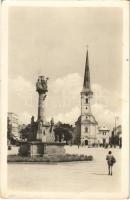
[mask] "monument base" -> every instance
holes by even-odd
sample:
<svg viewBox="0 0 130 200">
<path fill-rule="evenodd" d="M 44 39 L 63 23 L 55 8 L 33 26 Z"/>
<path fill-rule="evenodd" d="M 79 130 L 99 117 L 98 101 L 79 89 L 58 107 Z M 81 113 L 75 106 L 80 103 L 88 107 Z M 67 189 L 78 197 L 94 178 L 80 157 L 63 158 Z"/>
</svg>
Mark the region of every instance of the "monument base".
<svg viewBox="0 0 130 200">
<path fill-rule="evenodd" d="M 35 141 L 36 142 L 31 142 L 29 143 L 30 147 L 30 154 L 31 158 L 32 156 L 36 156 L 51 155 L 59 155 L 63 154 L 61 155 L 65 154 L 65 149 L 64 147 L 65 143 L 55 143 L 57 142 L 51 143 L 47 143 Z"/>
</svg>

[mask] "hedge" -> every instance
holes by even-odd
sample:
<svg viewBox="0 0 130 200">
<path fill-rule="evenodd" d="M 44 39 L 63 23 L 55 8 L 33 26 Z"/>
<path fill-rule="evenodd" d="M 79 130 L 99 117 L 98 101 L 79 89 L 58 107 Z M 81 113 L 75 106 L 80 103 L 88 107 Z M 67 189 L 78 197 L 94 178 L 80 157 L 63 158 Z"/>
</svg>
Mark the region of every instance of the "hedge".
<svg viewBox="0 0 130 200">
<path fill-rule="evenodd" d="M 8 155 L 8 162 L 65 162 L 80 161 L 91 161 L 93 160 L 93 156 L 90 155 L 86 156 L 88 155 L 84 155 L 72 154 L 74 155 L 69 154 L 65 154 L 63 155 L 43 155 L 43 157 L 36 156 L 32 157 L 25 157 L 17 155 Z"/>
</svg>

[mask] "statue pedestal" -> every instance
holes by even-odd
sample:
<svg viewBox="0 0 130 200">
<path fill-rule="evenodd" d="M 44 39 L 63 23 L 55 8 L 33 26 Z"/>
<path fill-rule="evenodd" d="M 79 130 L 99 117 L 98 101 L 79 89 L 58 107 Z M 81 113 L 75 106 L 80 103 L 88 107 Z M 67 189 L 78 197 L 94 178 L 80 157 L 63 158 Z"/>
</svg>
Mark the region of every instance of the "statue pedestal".
<svg viewBox="0 0 130 200">
<path fill-rule="evenodd" d="M 31 142 L 29 143 L 30 147 L 30 156 L 42 156 L 44 153 L 44 144 L 43 143 L 38 141 L 33 141 L 35 142 Z"/>
<path fill-rule="evenodd" d="M 36 156 L 51 155 L 59 155 L 63 154 L 61 155 L 65 154 L 65 150 L 64 147 L 65 143 L 59 143 L 53 142 L 55 143 L 49 143 L 37 141 L 33 142 L 30 142 L 30 156 Z"/>
<path fill-rule="evenodd" d="M 44 154 L 51 155 L 57 154 L 55 155 L 61 154 L 65 154 L 65 150 L 64 147 L 65 143 L 46 143 L 45 145 L 45 149 Z"/>
</svg>

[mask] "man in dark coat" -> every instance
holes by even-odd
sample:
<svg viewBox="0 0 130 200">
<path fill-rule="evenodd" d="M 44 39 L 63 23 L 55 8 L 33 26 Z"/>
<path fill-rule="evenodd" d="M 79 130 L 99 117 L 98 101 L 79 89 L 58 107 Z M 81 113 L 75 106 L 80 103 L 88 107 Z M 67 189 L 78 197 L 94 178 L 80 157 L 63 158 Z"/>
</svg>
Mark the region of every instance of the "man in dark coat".
<svg viewBox="0 0 130 200">
<path fill-rule="evenodd" d="M 113 165 L 116 161 L 115 157 L 113 156 L 111 151 L 109 151 L 107 156 L 106 157 L 107 162 L 108 166 L 108 175 L 112 175 L 112 169 Z"/>
</svg>

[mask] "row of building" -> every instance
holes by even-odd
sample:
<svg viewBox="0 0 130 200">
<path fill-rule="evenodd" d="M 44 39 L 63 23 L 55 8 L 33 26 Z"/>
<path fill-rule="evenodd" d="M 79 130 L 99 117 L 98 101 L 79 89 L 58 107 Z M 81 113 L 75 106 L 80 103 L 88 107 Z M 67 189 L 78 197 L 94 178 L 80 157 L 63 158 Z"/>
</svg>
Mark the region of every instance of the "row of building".
<svg viewBox="0 0 130 200">
<path fill-rule="evenodd" d="M 19 138 L 19 128 L 18 115 L 12 112 L 8 112 L 7 123 L 7 131 L 8 137 L 15 136 L 13 137 Z"/>
<path fill-rule="evenodd" d="M 104 146 L 110 144 L 110 141 L 112 137 L 117 136 L 120 140 L 122 136 L 121 124 L 112 130 L 111 132 L 110 129 L 108 127 L 104 126 L 98 127 L 98 131 L 96 137 L 96 141 L 92 144 L 98 144 L 100 146 Z M 25 129 L 27 126 L 30 127 L 31 127 L 32 122 L 31 121 L 30 125 L 24 125 L 26 124 L 19 125 L 18 120 L 18 115 L 14 114 L 16 113 L 9 112 L 8 115 L 8 138 L 12 137 L 18 140 L 20 140 L 21 136 L 21 131 Z M 76 129 L 74 126 L 72 137 L 72 144 L 76 144 L 80 142 L 80 135 L 76 135 Z M 89 144 L 85 139 L 85 141 L 84 145 L 89 145 Z"/>
</svg>

